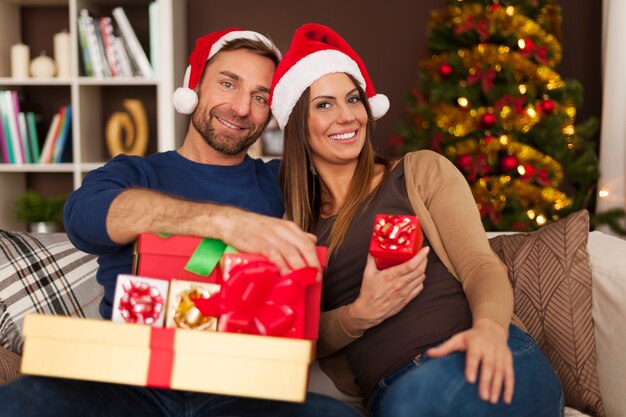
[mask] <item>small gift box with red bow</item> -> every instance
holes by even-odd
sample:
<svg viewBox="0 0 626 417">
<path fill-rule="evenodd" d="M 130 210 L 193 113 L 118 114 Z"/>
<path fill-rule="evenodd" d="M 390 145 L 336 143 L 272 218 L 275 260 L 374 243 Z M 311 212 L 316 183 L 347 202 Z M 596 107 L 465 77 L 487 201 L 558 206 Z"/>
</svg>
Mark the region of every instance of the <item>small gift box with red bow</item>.
<svg viewBox="0 0 626 417">
<path fill-rule="evenodd" d="M 197 282 L 176 280 L 172 280 L 170 283 L 165 327 L 209 331 L 217 331 L 218 317 L 214 315 L 203 314 L 196 306 L 195 300 L 207 300 L 218 296 L 221 288 L 219 284 Z"/>
<path fill-rule="evenodd" d="M 165 318 L 165 307 L 167 299 L 169 286 L 169 282 L 165 280 L 128 275 L 119 275 L 117 280 L 112 315 L 112 321 L 122 323 L 145 324 L 156 327 L 163 327 Z"/>
<path fill-rule="evenodd" d="M 377 214 L 375 219 L 369 251 L 375 261 L 377 268 L 381 270 L 400 264 L 414 257 L 421 248 L 423 241 L 422 231 L 417 217 L 410 215 L 395 215 Z"/>
</svg>

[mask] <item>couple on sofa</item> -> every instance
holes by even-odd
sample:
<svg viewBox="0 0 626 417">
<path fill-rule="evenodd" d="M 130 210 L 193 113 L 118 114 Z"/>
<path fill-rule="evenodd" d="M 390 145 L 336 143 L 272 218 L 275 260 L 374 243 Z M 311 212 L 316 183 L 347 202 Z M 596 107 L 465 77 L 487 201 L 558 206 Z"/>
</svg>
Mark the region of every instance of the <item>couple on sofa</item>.
<svg viewBox="0 0 626 417">
<path fill-rule="evenodd" d="M 360 395 L 371 416 L 430 415 L 508 415 L 561 416 L 564 409 L 560 382 L 536 343 L 514 323 L 512 291 L 505 271 L 488 244 L 472 194 L 463 176 L 443 156 L 427 151 L 414 152 L 397 161 L 378 157 L 372 146 L 373 122 L 385 114 L 390 104 L 385 96 L 376 93 L 363 61 L 343 38 L 325 26 L 309 24 L 297 29 L 285 58 L 268 38 L 251 30 L 229 29 L 199 38 L 191 54 L 183 86 L 174 93 L 174 104 L 178 112 L 192 115 L 184 143 L 178 150 L 154 154 L 145 158 L 119 156 L 86 176 L 82 186 L 70 196 L 63 217 L 70 240 L 81 250 L 99 255 L 98 281 L 106 290 L 99 309 L 103 318 L 110 318 L 116 276 L 131 271 L 133 242 L 142 231 L 219 238 L 240 251 L 262 253 L 282 271 L 307 266 L 319 266 L 314 244 L 328 245 L 330 254 L 324 281 L 318 353 L 322 367 L 343 391 Z M 0 416 L 89 415 L 252 415 L 317 415 L 348 416 L 360 414 L 349 406 L 320 394 L 309 394 L 304 404 L 298 404 L 49 378 L 27 377 L 0 388 Z M 418 215 L 424 234 L 424 247 L 411 261 L 380 271 L 368 254 L 369 238 L 376 213 Z M 283 160 L 265 163 L 245 155 L 269 122 L 271 110 L 285 136 Z"/>
</svg>

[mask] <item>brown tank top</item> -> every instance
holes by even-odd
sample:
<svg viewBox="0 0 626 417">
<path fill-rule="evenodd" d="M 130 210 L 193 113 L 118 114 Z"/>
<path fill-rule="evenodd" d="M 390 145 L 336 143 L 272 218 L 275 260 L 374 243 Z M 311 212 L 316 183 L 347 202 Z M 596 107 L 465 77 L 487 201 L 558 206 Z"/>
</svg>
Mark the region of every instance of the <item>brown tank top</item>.
<svg viewBox="0 0 626 417">
<path fill-rule="evenodd" d="M 445 267 L 433 250 L 429 254 L 423 291 L 399 313 L 371 329 L 344 349 L 363 398 L 368 403 L 373 390 L 381 378 L 395 371 L 408 361 L 444 339 L 471 327 L 471 312 L 461 285 Z M 329 261 L 323 284 L 322 308 L 325 312 L 353 302 L 358 296 L 366 261 L 375 214 L 415 214 L 408 199 L 404 177 L 404 161 L 400 161 L 384 180 L 376 196 L 367 207 L 362 204 L 350 227 L 340 248 L 334 252 Z M 327 245 L 330 227 L 334 221 L 335 216 L 320 220 L 317 230 L 319 244 Z M 429 246 L 428 236 L 424 236 L 424 246 Z"/>
</svg>

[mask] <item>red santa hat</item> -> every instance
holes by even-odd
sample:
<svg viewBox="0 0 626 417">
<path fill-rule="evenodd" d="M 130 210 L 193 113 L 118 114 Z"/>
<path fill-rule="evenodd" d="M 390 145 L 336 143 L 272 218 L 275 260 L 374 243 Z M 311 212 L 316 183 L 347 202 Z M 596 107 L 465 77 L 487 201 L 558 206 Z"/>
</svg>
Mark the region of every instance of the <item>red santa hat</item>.
<svg viewBox="0 0 626 417">
<path fill-rule="evenodd" d="M 281 129 L 283 130 L 295 105 L 305 90 L 317 80 L 330 73 L 344 72 L 353 76 L 364 90 L 370 105 L 373 117 L 377 119 L 385 115 L 390 105 L 387 96 L 380 94 L 376 94 L 372 81 L 362 60 L 344 39 L 331 29 L 325 26 L 317 24 L 305 24 L 296 30 L 289 49 L 275 71 L 270 99 L 271 110 Z"/>
<path fill-rule="evenodd" d="M 273 50 L 280 60 L 282 56 L 279 50 L 268 38 L 261 34 L 253 31 L 249 31 L 237 28 L 231 28 L 218 32 L 214 32 L 206 35 L 196 40 L 196 44 L 194 49 L 189 56 L 189 65 L 186 70 L 182 87 L 176 89 L 173 96 L 173 103 L 175 108 L 179 113 L 186 114 L 192 114 L 196 107 L 198 102 L 198 97 L 194 90 L 200 81 L 202 77 L 207 61 L 221 50 L 227 42 L 237 39 L 248 39 L 261 41 Z"/>
</svg>

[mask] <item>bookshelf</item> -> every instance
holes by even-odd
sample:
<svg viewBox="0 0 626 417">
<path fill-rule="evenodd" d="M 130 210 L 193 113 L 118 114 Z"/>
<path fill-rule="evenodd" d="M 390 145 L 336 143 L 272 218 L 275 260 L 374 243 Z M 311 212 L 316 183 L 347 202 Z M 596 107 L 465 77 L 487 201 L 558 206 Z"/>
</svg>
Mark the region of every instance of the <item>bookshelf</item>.
<svg viewBox="0 0 626 417">
<path fill-rule="evenodd" d="M 35 163 L 12 164 L 0 163 L 0 230 L 25 230 L 26 225 L 13 219 L 13 205 L 18 196 L 31 187 L 44 195 L 67 194 L 79 186 L 86 173 L 100 166 L 110 159 L 105 142 L 105 124 L 114 111 L 124 111 L 122 101 L 127 98 L 136 98 L 141 100 L 146 110 L 149 128 L 148 153 L 175 149 L 183 139 L 187 119 L 175 112 L 171 103 L 172 93 L 182 81 L 187 60 L 186 28 L 187 4 L 186 0 L 158 0 L 159 55 L 157 64 L 158 72 L 153 77 L 99 78 L 84 76 L 80 55 L 77 22 L 81 9 L 87 9 L 93 14 L 111 16 L 114 7 L 123 7 L 146 54 L 150 57 L 149 0 L 0 0 L 0 90 L 16 90 L 24 100 L 20 102 L 23 111 L 34 111 L 38 116 L 37 130 L 41 146 L 54 115 L 62 105 L 71 105 L 72 111 L 70 146 L 72 158 L 67 162 L 45 164 Z M 30 46 L 31 60 L 44 50 L 48 56 L 53 56 L 53 35 L 67 28 L 71 41 L 71 74 L 69 78 L 35 79 L 31 78 L 11 79 L 10 47 L 20 41 Z"/>
</svg>

